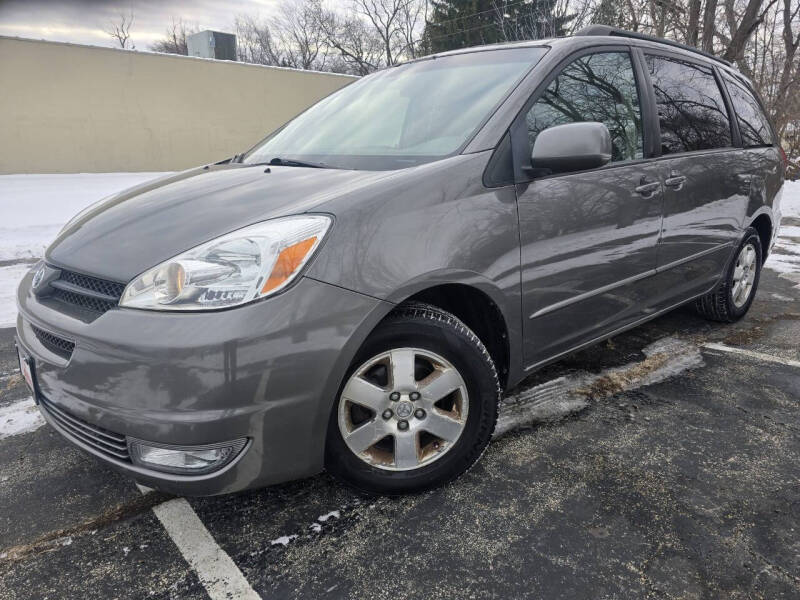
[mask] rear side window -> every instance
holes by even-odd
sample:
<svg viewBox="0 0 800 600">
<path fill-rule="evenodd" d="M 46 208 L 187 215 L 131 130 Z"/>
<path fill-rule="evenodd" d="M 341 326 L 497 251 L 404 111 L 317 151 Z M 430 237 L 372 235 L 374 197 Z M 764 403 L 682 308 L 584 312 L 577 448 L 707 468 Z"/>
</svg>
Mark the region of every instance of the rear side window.
<svg viewBox="0 0 800 600">
<path fill-rule="evenodd" d="M 732 143 L 730 124 L 722 94 L 711 69 L 659 56 L 647 55 L 646 59 L 655 94 L 660 125 L 662 154 L 671 154 L 701 150 L 730 147 Z"/>
<path fill-rule="evenodd" d="M 633 68 L 629 54 L 622 52 L 607 52 L 588 55 L 575 60 L 561 71 L 527 113 L 526 120 L 531 150 L 539 132 L 553 126 L 577 122 L 602 122 L 608 127 L 612 141 L 612 162 L 642 158 L 643 152 L 641 110 Z"/>
<path fill-rule="evenodd" d="M 767 118 L 756 100 L 749 91 L 739 84 L 731 79 L 726 77 L 727 86 L 734 109 L 737 114 L 737 120 L 744 148 L 773 145 L 772 133 Z"/>
</svg>

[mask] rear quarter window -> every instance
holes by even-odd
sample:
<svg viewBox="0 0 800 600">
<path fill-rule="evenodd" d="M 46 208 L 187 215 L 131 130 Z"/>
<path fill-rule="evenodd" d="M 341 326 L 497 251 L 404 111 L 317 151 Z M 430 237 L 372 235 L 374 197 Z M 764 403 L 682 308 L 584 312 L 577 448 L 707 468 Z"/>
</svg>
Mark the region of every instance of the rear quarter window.
<svg viewBox="0 0 800 600">
<path fill-rule="evenodd" d="M 774 142 L 769 122 L 756 99 L 744 86 L 726 76 L 726 83 L 736 115 L 743 146 L 747 147 L 770 146 Z"/>
</svg>

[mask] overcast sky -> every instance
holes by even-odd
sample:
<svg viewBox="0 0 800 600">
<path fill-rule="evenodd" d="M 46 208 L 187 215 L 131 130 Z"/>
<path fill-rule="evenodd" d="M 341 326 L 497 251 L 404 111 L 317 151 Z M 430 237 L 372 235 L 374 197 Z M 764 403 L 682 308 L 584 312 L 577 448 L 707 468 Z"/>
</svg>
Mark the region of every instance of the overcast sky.
<svg viewBox="0 0 800 600">
<path fill-rule="evenodd" d="M 111 22 L 119 19 L 119 13 L 135 14 L 130 36 L 137 49 L 146 50 L 151 43 L 163 36 L 173 17 L 179 18 L 202 29 L 212 29 L 227 32 L 234 32 L 233 24 L 236 16 L 242 14 L 268 16 L 274 13 L 280 0 L 129 0 L 119 1 L 83 0 L 0 0 L 0 35 L 4 35 L 96 45 L 113 46 L 117 43 L 104 30 L 109 28 Z"/>
</svg>

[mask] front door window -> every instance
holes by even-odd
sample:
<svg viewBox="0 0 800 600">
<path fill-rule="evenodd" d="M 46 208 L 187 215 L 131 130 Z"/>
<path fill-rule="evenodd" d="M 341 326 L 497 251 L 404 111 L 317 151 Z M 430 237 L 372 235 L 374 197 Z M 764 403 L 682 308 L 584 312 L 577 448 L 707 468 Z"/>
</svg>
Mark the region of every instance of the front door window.
<svg viewBox="0 0 800 600">
<path fill-rule="evenodd" d="M 626 52 L 602 52 L 581 57 L 569 64 L 551 83 L 527 113 L 526 120 L 531 150 L 539 132 L 553 126 L 577 122 L 601 122 L 608 127 L 612 141 L 612 161 L 623 161 L 643 158 L 642 118 L 635 77 L 630 55 Z"/>
</svg>

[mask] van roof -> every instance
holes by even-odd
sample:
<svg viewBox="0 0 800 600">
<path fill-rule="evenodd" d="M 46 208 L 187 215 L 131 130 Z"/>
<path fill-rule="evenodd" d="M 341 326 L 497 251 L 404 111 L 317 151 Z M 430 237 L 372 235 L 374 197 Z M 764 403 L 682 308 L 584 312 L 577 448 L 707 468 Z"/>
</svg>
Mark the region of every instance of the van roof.
<svg viewBox="0 0 800 600">
<path fill-rule="evenodd" d="M 611 44 L 619 44 L 624 41 L 619 38 L 625 38 L 625 42 L 640 47 L 649 47 L 654 48 L 666 46 L 680 54 L 693 58 L 715 63 L 718 67 L 752 87 L 751 82 L 732 63 L 696 48 L 677 42 L 599 24 L 587 27 L 579 31 L 574 36 L 564 37 L 499 43 L 452 50 L 422 57 L 416 60 L 422 60 L 447 56 L 492 50 L 532 47 L 582 46 L 586 44 L 586 38 L 591 37 L 595 41 Z"/>
</svg>

